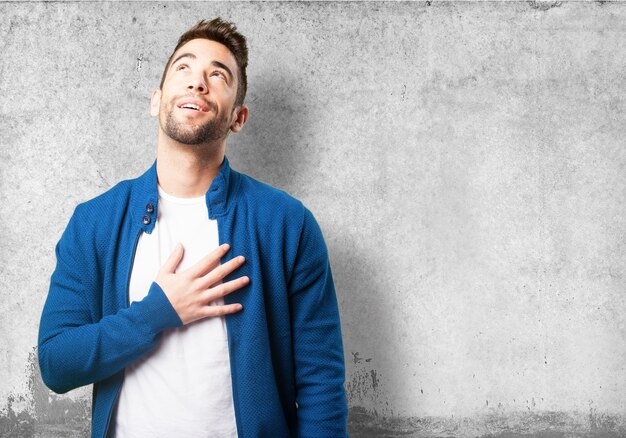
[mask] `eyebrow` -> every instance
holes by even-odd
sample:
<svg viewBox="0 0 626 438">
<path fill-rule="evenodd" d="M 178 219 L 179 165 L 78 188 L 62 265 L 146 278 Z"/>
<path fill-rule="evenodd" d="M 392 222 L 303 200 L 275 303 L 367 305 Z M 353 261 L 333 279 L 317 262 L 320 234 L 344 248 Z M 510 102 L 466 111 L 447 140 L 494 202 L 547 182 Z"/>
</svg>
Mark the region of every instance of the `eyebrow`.
<svg viewBox="0 0 626 438">
<path fill-rule="evenodd" d="M 211 63 L 211 65 L 218 67 L 226 71 L 230 77 L 232 79 L 234 75 L 233 74 L 229 67 L 227 66 L 223 63 L 219 61 L 213 60 Z M 197 59 L 196 55 L 192 53 L 187 52 L 178 56 L 171 64 L 172 67 L 177 62 L 183 58 L 188 57 L 193 59 Z"/>
<path fill-rule="evenodd" d="M 189 57 L 193 59 L 194 59 L 198 58 L 192 53 L 184 53 L 180 55 L 173 61 L 172 60 L 171 66 L 172 66 L 181 59 L 185 57 Z"/>
</svg>

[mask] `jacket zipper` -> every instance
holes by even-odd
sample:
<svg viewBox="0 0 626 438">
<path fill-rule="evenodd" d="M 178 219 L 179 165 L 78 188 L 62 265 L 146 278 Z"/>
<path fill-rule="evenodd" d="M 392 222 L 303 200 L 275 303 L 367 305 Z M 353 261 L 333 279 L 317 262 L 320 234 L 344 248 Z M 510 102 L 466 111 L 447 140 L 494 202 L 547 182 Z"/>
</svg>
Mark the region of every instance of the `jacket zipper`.
<svg viewBox="0 0 626 438">
<path fill-rule="evenodd" d="M 134 260 L 139 239 L 142 233 L 142 229 L 140 229 L 136 236 L 132 252 L 129 270 L 126 289 L 126 303 L 127 309 L 129 306 L 129 291 L 132 271 L 134 264 Z M 122 384 L 120 384 L 116 392 L 113 403 L 111 407 L 109 412 L 105 429 L 104 438 L 107 438 L 113 411 L 116 404 L 121 391 Z M 123 378 L 122 381 L 123 384 Z"/>
</svg>

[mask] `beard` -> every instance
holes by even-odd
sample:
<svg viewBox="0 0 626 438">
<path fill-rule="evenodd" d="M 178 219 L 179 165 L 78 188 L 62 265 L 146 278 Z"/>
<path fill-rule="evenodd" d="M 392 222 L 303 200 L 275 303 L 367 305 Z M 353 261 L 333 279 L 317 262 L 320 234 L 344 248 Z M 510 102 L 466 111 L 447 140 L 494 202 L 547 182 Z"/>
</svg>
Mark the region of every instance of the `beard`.
<svg viewBox="0 0 626 438">
<path fill-rule="evenodd" d="M 161 122 L 162 129 L 170 138 L 183 144 L 192 145 L 206 144 L 220 139 L 226 136 L 230 127 L 225 114 L 217 114 L 216 117 L 202 124 L 190 124 L 182 123 L 175 118 L 174 113 L 175 106 L 172 105 L 166 115 L 165 122 Z M 215 105 L 210 109 L 215 111 Z"/>
</svg>

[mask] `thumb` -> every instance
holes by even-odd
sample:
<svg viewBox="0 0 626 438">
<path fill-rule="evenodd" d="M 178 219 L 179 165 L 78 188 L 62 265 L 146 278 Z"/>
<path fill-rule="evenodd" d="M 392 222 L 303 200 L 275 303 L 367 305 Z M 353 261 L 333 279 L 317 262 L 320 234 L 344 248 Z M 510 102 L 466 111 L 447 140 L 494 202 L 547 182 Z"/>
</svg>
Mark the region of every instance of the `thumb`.
<svg viewBox="0 0 626 438">
<path fill-rule="evenodd" d="M 178 243 L 177 244 L 174 249 L 170 254 L 168 258 L 161 268 L 162 272 L 170 273 L 174 273 L 177 267 L 181 262 L 184 251 L 182 244 Z"/>
</svg>

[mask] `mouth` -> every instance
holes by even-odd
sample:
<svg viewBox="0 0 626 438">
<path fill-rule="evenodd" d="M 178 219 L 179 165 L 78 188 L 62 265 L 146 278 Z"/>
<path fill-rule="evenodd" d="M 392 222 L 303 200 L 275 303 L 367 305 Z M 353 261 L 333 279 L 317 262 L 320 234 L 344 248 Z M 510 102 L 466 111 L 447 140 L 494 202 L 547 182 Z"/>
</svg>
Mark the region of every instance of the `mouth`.
<svg viewBox="0 0 626 438">
<path fill-rule="evenodd" d="M 209 106 L 203 101 L 199 99 L 189 98 L 184 98 L 176 102 L 176 106 L 181 109 L 183 109 L 195 112 L 209 112 Z"/>
</svg>

